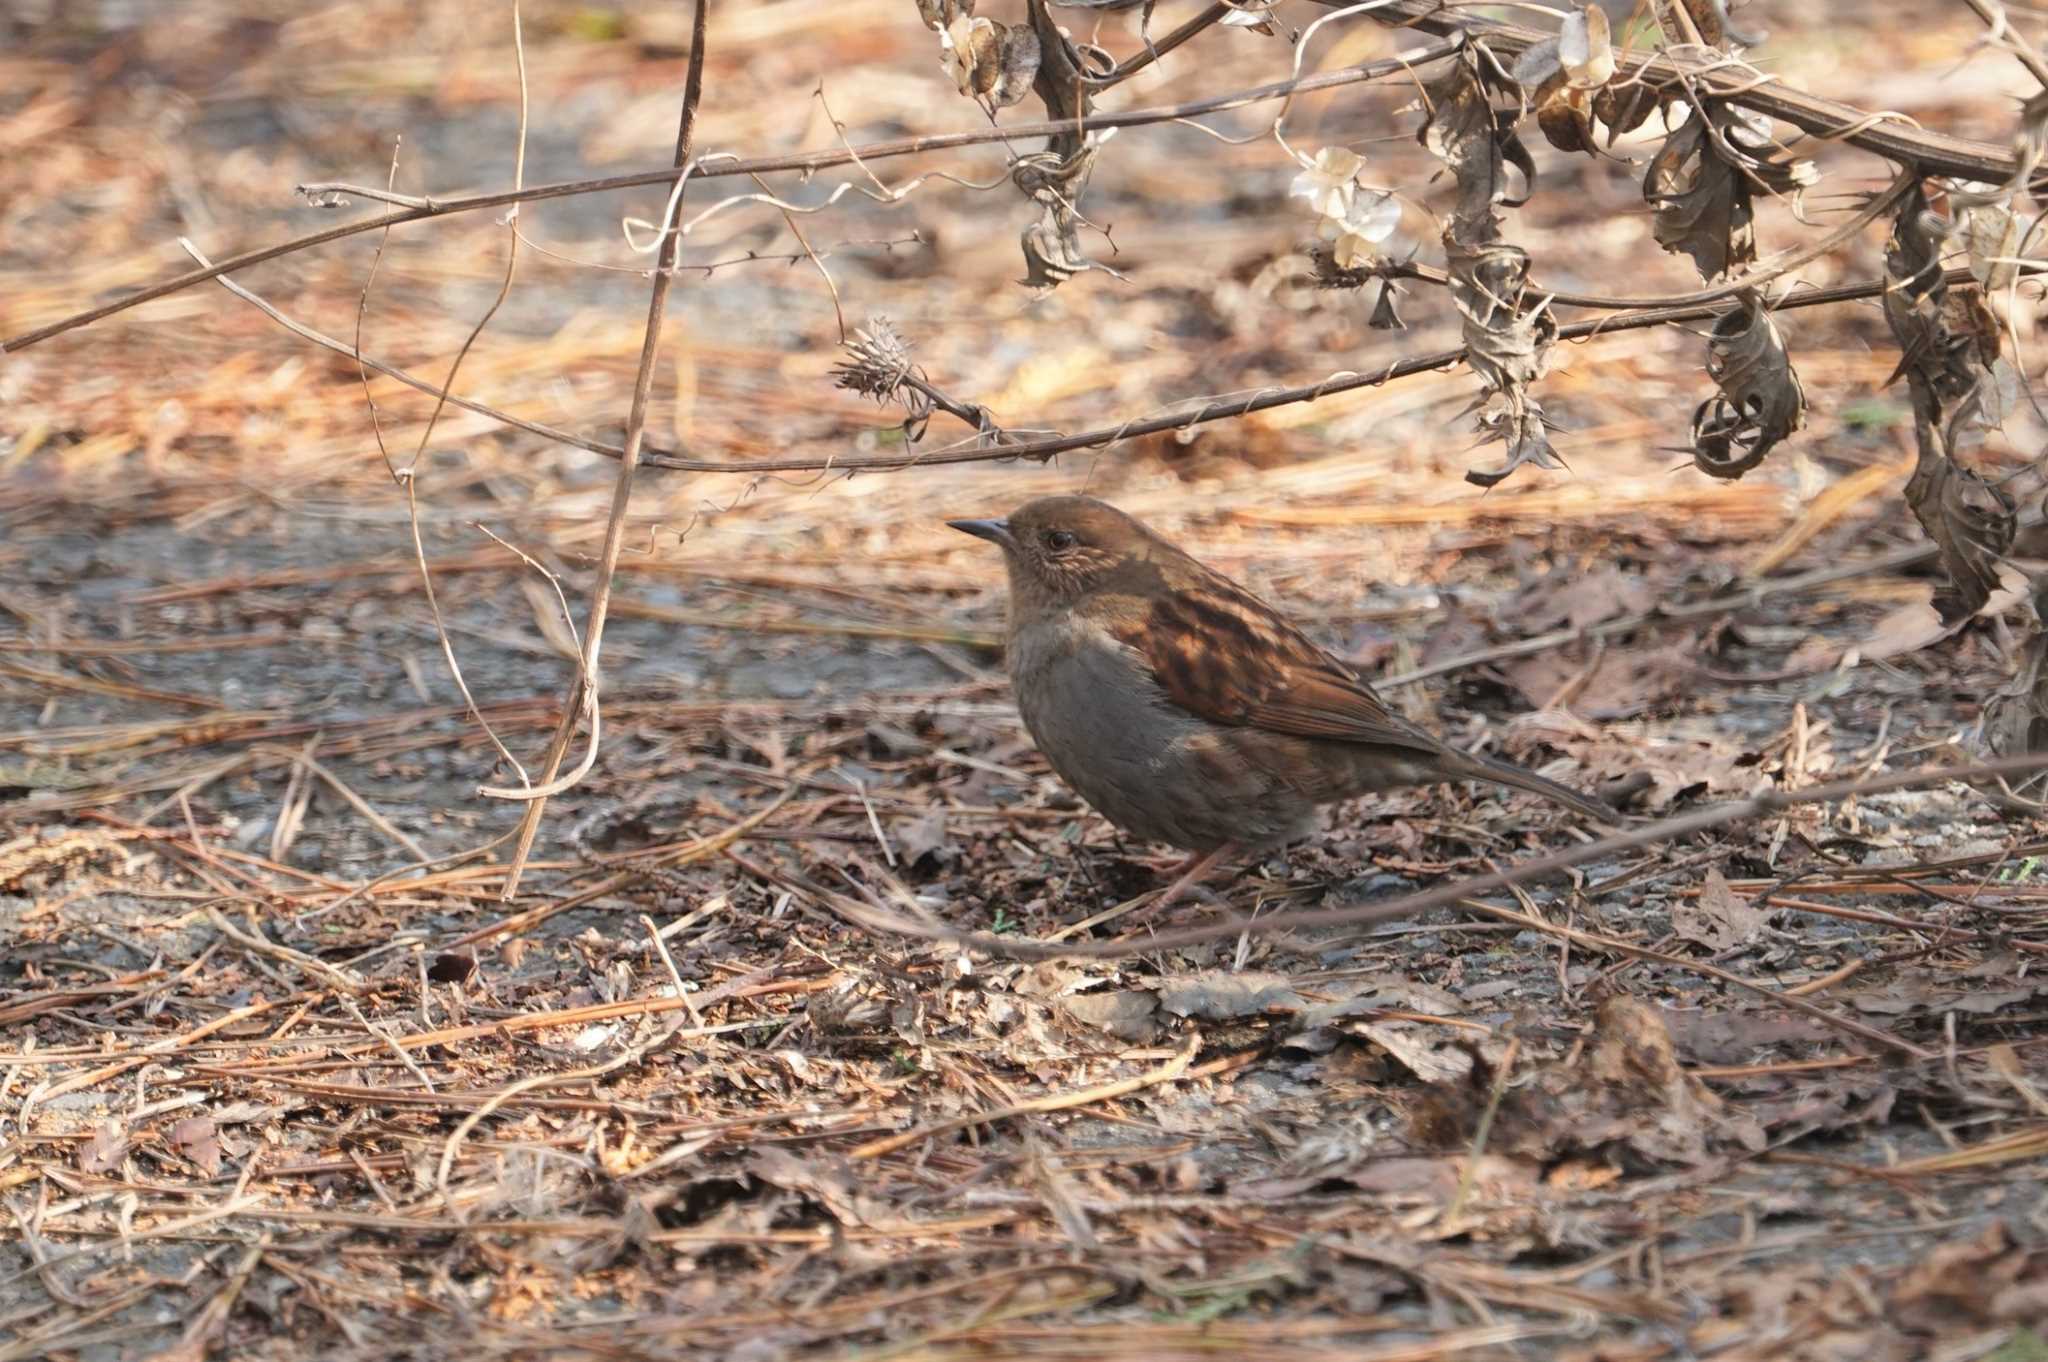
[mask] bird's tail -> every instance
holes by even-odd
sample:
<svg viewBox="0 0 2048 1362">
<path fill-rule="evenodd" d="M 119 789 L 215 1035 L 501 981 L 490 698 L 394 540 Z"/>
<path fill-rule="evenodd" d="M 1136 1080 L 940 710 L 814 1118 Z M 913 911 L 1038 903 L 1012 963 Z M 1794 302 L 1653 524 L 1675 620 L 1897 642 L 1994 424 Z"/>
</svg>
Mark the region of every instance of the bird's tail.
<svg viewBox="0 0 2048 1362">
<path fill-rule="evenodd" d="M 1504 761 L 1461 753 L 1470 766 L 1466 774 L 1474 778 L 1535 793 L 1605 826 L 1618 826 L 1620 819 L 1613 808 L 1561 784 Z"/>
</svg>

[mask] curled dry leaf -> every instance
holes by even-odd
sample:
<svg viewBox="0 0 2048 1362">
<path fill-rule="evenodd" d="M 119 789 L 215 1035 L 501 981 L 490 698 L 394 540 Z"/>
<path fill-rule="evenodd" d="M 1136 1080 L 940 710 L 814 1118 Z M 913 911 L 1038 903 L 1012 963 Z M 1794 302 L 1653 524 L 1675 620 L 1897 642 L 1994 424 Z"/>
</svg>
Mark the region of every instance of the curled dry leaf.
<svg viewBox="0 0 2048 1362">
<path fill-rule="evenodd" d="M 1078 238 L 1081 220 L 1065 187 L 1085 184 L 1100 146 L 1090 143 L 1068 160 L 1060 161 L 1055 153 L 1041 153 L 1020 159 L 1012 173 L 1014 182 L 1041 206 L 1041 217 L 1022 232 L 1022 243 L 1027 266 L 1026 286 L 1048 289 L 1086 270 L 1098 270 L 1122 280 L 1122 273 L 1087 256 Z"/>
<path fill-rule="evenodd" d="M 1889 287 L 1882 300 L 1886 319 L 1903 352 L 1898 371 L 1907 378 L 1915 415 L 1917 462 L 1905 495 L 1924 531 L 1937 544 L 1949 584 L 1935 594 L 1934 605 L 1946 625 L 1967 618 L 1982 607 L 1998 584 L 2000 562 L 2012 545 L 2016 529 L 2016 504 L 2004 490 L 1954 462 L 1955 446 L 1996 415 L 2000 399 L 1994 366 L 1998 354 L 2000 331 L 1977 289 L 1950 289 L 1943 274 L 1940 253 L 1943 225 L 1929 214 L 1923 192 L 1917 185 L 1900 205 L 1885 257 Z"/>
<path fill-rule="evenodd" d="M 2028 755 L 2048 750 L 2048 632 L 2042 632 L 2037 624 L 2036 631 L 2023 647 L 2014 674 L 1986 704 L 1983 733 L 1986 746 L 1997 757 Z M 2039 799 L 2048 784 L 2048 773 L 2036 775 L 2014 787 L 2026 796 Z"/>
<path fill-rule="evenodd" d="M 2021 221 L 2010 209 L 2001 204 L 1980 204 L 1970 209 L 1963 217 L 1963 233 L 1971 272 L 1988 293 L 2009 287 L 2017 277 L 2024 231 Z"/>
<path fill-rule="evenodd" d="M 1041 95 L 1049 121 L 1075 126 L 1050 138 L 1042 151 L 1018 158 L 1012 165 L 1012 180 L 1039 208 L 1039 218 L 1020 235 L 1027 268 L 1025 286 L 1041 289 L 1054 287 L 1084 270 L 1099 270 L 1121 280 L 1123 275 L 1087 255 L 1080 244 L 1080 203 L 1101 147 L 1115 130 L 1083 135 L 1078 126 L 1091 110 L 1092 100 L 1073 44 L 1043 4 L 1032 3 L 1027 16 L 1039 49 L 1029 87 Z"/>
<path fill-rule="evenodd" d="M 1468 364 L 1483 382 L 1477 423 L 1482 434 L 1507 444 L 1508 456 L 1498 468 L 1468 471 L 1467 481 L 1490 488 L 1525 464 L 1561 466 L 1549 442 L 1541 406 L 1526 389 L 1545 373 L 1558 327 L 1545 298 L 1531 299 L 1526 286 L 1530 260 L 1525 250 L 1501 240 L 1496 204 L 1514 204 L 1507 191 L 1506 166 L 1512 163 L 1533 189 L 1533 164 L 1512 131 L 1512 111 L 1497 115 L 1478 68 L 1468 55 L 1425 88 L 1429 117 L 1419 136 L 1425 146 L 1452 168 L 1458 187 L 1457 202 L 1443 232 L 1451 296 L 1462 317 Z"/>
<path fill-rule="evenodd" d="M 971 17 L 974 11 L 976 0 L 916 0 L 921 19 L 928 28 L 939 31 L 947 29 L 955 20 L 963 15 Z"/>
<path fill-rule="evenodd" d="M 1492 205 L 1519 206 L 1534 187 L 1534 163 L 1511 129 L 1516 110 L 1496 111 L 1474 60 L 1469 54 L 1452 63 L 1444 75 L 1425 84 L 1423 105 L 1428 116 L 1418 136 L 1423 146 L 1452 169 L 1457 182 L 1457 214 L 1491 218 Z M 1507 189 L 1506 164 L 1513 164 L 1522 174 L 1526 188 L 1523 198 L 1511 198 Z"/>
<path fill-rule="evenodd" d="M 1243 29 L 1266 36 L 1277 36 L 1278 31 L 1271 20 L 1271 10 L 1276 0 L 1236 0 L 1229 12 L 1220 21 L 1223 27 Z"/>
<path fill-rule="evenodd" d="M 1709 335 L 1707 371 L 1721 391 L 1695 409 L 1691 432 L 1694 462 L 1699 470 L 1717 478 L 1736 479 L 1757 465 L 1775 445 L 1803 426 L 1806 408 L 1804 390 L 1791 364 L 1782 334 L 1757 290 L 1745 290 L 1739 306 L 1721 315 Z"/>
<path fill-rule="evenodd" d="M 1643 195 L 1655 210 L 1654 235 L 1667 250 L 1689 254 L 1704 279 L 1711 283 L 1735 273 L 1756 259 L 1752 198 L 1754 185 L 1760 184 L 1772 193 L 1795 193 L 1817 182 L 1817 170 L 1811 161 L 1772 156 L 1767 125 L 1759 131 L 1727 103 L 1708 101 L 1704 120 L 1696 114 L 1668 135 L 1646 173 Z"/>
<path fill-rule="evenodd" d="M 1607 16 L 1597 5 L 1590 5 L 1565 17 L 1558 36 L 1528 48 L 1513 67 L 1513 77 L 1522 87 L 1546 138 L 1561 151 L 1594 151 L 1593 124 L 1597 116 L 1596 97 L 1612 79 L 1616 69 Z"/>
<path fill-rule="evenodd" d="M 1012 25 L 962 12 L 943 31 L 946 66 L 961 94 L 984 99 L 994 108 L 1016 105 L 1030 92 L 1043 54 L 1037 33 L 1029 25 Z"/>
</svg>

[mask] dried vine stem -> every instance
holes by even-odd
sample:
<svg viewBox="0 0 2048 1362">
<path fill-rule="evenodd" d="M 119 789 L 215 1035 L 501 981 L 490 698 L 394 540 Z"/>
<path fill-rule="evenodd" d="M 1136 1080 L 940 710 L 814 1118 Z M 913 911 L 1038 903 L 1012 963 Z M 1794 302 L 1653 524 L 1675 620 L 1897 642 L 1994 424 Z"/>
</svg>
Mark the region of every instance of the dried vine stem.
<svg viewBox="0 0 2048 1362">
<path fill-rule="evenodd" d="M 1081 121 L 1010 125 L 768 157 L 714 160 L 691 168 L 691 178 L 717 178 L 787 171 L 810 172 L 869 161 L 1014 140 L 1177 121 L 1281 98 L 1377 80 L 1450 56 L 1461 48 L 1468 30 L 1482 30 L 1490 48 L 1509 57 L 1555 36 L 1538 30 L 1458 16 L 1430 0 L 1391 0 L 1376 16 L 1455 38 L 1390 59 L 1169 106 L 1116 113 L 1092 113 Z M 2011 149 L 1921 129 L 1846 104 L 1806 95 L 1735 70 L 1690 66 L 1659 56 L 1634 56 L 1623 74 L 1655 84 L 1693 78 L 1702 92 L 1782 119 L 1803 130 L 1918 166 L 1924 172 L 2001 184 L 2019 174 L 2021 162 Z M 402 223 L 532 201 L 674 183 L 674 167 L 458 198 L 408 200 L 404 209 L 228 257 L 204 268 L 185 272 L 127 296 L 0 341 L 0 352 L 16 351 L 150 301 L 281 256 Z M 345 184 L 302 185 L 305 193 L 387 197 L 373 188 Z M 2048 172 L 2034 181 L 2048 191 Z"/>
<path fill-rule="evenodd" d="M 890 472 L 913 468 L 1024 458 L 1044 458 L 1078 449 L 1109 447 L 1125 439 L 1176 430 L 1390 382 L 1422 372 L 1447 368 L 1465 359 L 1463 347 L 1407 359 L 1368 373 L 1341 373 L 1313 384 L 1262 390 L 1246 397 L 1213 398 L 1171 414 L 1139 418 L 1086 431 L 990 445 L 979 407 L 954 400 L 954 405 L 937 404 L 976 428 L 976 434 L 957 447 L 896 455 L 748 460 L 691 459 L 660 448 L 643 451 L 642 464 L 671 471 L 722 474 Z M 1723 314 L 1719 304 L 1694 304 L 1572 323 L 1559 328 L 1559 341 L 1583 340 L 1645 327 L 1716 319 Z M 610 458 L 621 457 L 621 447 L 507 413 L 452 393 L 448 403 L 531 433 Z M 1787 311 L 1878 297 L 1890 286 L 1882 280 L 1789 294 L 1770 304 L 1770 311 Z M 217 282 L 299 336 L 341 354 L 356 358 L 354 347 L 296 321 L 236 281 L 223 278 Z M 360 356 L 367 367 L 432 396 L 441 394 L 437 386 L 374 356 Z M 1958 267 L 1942 275 L 1948 283 L 1963 286 L 1975 284 L 1969 269 Z M 2048 275 L 2048 262 L 2023 262 L 2017 269 L 2026 276 Z"/>
<path fill-rule="evenodd" d="M 603 549 L 593 585 L 579 669 L 541 770 L 539 786 L 531 791 L 499 791 L 500 796 L 527 800 L 501 896 L 508 901 L 515 896 L 550 792 L 558 787 L 557 775 L 585 710 L 590 718 L 589 750 L 582 767 L 566 782 L 572 784 L 594 763 L 598 741 L 601 644 L 614 576 L 623 543 L 634 477 L 640 463 L 661 326 L 681 239 L 673 224 L 689 174 L 697 111 L 701 100 L 709 0 L 696 0 L 691 44 L 674 161 L 677 172 L 651 290 L 644 337 Z"/>
<path fill-rule="evenodd" d="M 1618 57 L 1616 82 L 1639 82 L 1655 88 L 1675 88 L 1690 83 L 1704 97 L 1719 99 L 1779 119 L 1823 140 L 1839 141 L 1916 168 L 1924 174 L 1996 183 L 2011 179 L 2021 168 L 2013 150 L 1922 128 L 1896 114 L 1866 111 L 1841 102 L 1797 91 L 1738 62 L 1699 63 L 1654 53 L 1633 53 Z M 1556 39 L 1554 33 L 1459 12 L 1436 0 L 1391 0 L 1372 15 L 1381 22 L 1435 34 L 1480 39 L 1507 64 L 1531 48 Z M 2048 172 L 2031 181 L 2034 191 L 2048 194 Z M 1345 0 L 1316 0 L 1331 7 Z"/>
</svg>

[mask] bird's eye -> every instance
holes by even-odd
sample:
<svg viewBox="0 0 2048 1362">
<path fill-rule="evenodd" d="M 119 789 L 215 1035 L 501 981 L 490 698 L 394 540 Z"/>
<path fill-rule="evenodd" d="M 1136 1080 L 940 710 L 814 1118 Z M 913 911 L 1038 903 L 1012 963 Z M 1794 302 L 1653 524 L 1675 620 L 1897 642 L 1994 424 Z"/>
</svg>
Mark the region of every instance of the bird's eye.
<svg viewBox="0 0 2048 1362">
<path fill-rule="evenodd" d="M 1048 547 L 1055 552 L 1061 552 L 1073 548 L 1077 542 L 1076 535 L 1063 530 L 1051 530 L 1045 535 L 1044 541 Z"/>
</svg>

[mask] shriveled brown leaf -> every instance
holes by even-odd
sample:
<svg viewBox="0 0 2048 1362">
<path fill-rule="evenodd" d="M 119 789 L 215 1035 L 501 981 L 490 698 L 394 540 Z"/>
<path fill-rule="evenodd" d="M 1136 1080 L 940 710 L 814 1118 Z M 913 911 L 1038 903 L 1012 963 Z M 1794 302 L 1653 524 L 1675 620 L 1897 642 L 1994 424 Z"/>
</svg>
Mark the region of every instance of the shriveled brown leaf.
<svg viewBox="0 0 2048 1362">
<path fill-rule="evenodd" d="M 1368 1039 L 1421 1081 L 1430 1084 L 1450 1083 L 1464 1078 L 1472 1072 L 1474 1061 L 1472 1051 L 1460 1047 L 1443 1028 L 1404 1022 L 1369 1023 L 1358 1028 L 1358 1034 Z"/>
<path fill-rule="evenodd" d="M 1718 952 L 1748 943 L 1760 932 L 1768 914 L 1736 894 L 1718 870 L 1709 870 L 1696 898 L 1677 900 L 1672 909 L 1672 929 L 1680 937 Z"/>
<path fill-rule="evenodd" d="M 1942 272 L 1942 242 L 1930 224 L 1927 201 L 1917 184 L 1900 205 L 1886 250 L 1886 272 L 1893 286 L 1883 297 L 1884 313 L 1903 354 L 1897 371 L 1906 377 L 1913 401 L 1918 457 L 1905 497 L 1926 534 L 1938 545 L 1949 584 L 1933 600 L 1944 623 L 1954 623 L 1980 610 L 1999 582 L 1999 563 L 2014 541 L 2017 508 L 2010 494 L 1954 460 L 1958 444 L 1998 417 L 2002 400 L 1994 372 L 2001 331 L 1974 289 L 1950 289 Z"/>
<path fill-rule="evenodd" d="M 1158 990 L 1159 1007 L 1177 1016 L 1218 1021 L 1277 1012 L 1297 1012 L 1305 1006 L 1304 1000 L 1295 992 L 1287 976 L 1269 972 L 1237 972 L 1209 971 L 1168 982 Z"/>
<path fill-rule="evenodd" d="M 1721 390 L 1694 412 L 1691 435 L 1695 466 L 1712 477 L 1737 478 L 1758 464 L 1779 443 L 1804 425 L 1806 406 L 1805 392 L 1790 362 L 1782 333 L 1756 290 L 1746 290 L 1739 307 L 1721 315 L 1709 334 L 1707 372 Z"/>
<path fill-rule="evenodd" d="M 170 1144 L 176 1152 L 196 1165 L 209 1177 L 219 1174 L 223 1165 L 222 1152 L 215 1122 L 208 1117 L 197 1116 L 180 1119 L 170 1127 L 168 1134 Z"/>
<path fill-rule="evenodd" d="M 746 1159 L 747 1174 L 768 1185 L 799 1194 L 822 1206 L 841 1226 L 866 1227 L 887 1223 L 894 1215 L 887 1201 L 874 1196 L 836 1160 L 825 1160 L 812 1153 L 801 1158 L 780 1146 L 758 1146 Z"/>
<path fill-rule="evenodd" d="M 110 1118 L 96 1129 L 91 1139 L 79 1148 L 78 1163 L 80 1170 L 89 1174 L 101 1175 L 113 1172 L 120 1167 L 131 1146 L 131 1135 L 125 1123 Z"/>
<path fill-rule="evenodd" d="M 1653 233 L 1665 249 L 1690 255 L 1704 280 L 1711 283 L 1736 273 L 1757 259 L 1752 199 L 1756 185 L 1783 195 L 1810 185 L 1816 177 L 1811 161 L 1778 158 L 1770 147 L 1744 126 L 1737 110 L 1724 102 L 1706 101 L 1704 119 L 1697 113 L 1669 134 L 1645 172 L 1643 195 L 1655 210 Z"/>
<path fill-rule="evenodd" d="M 1728 1144 L 1753 1150 L 1764 1147 L 1764 1132 L 1747 1115 L 1727 1110 L 1720 1099 L 1681 1067 L 1657 1007 L 1626 995 L 1617 995 L 1600 1006 L 1593 1041 L 1576 1062 L 1558 1061 L 1510 1084 L 1500 1103 L 1487 1145 L 1490 1150 L 1547 1161 L 1570 1154 L 1600 1151 L 1623 1152 L 1650 1163 L 1697 1165 Z M 1435 1091 L 1417 1110 L 1413 1122 L 1417 1139 L 1434 1147 L 1454 1146 L 1468 1139 L 1495 1080 L 1487 1065 L 1477 1065 L 1466 1086 Z"/>
<path fill-rule="evenodd" d="M 1063 1013 L 1079 1024 L 1135 1043 L 1150 1040 L 1159 1033 L 1160 1026 L 1156 1016 L 1160 1006 L 1159 995 L 1143 990 L 1120 990 L 1114 992 L 1091 994 L 1077 994 L 1060 998 L 1058 1005 Z"/>
</svg>

